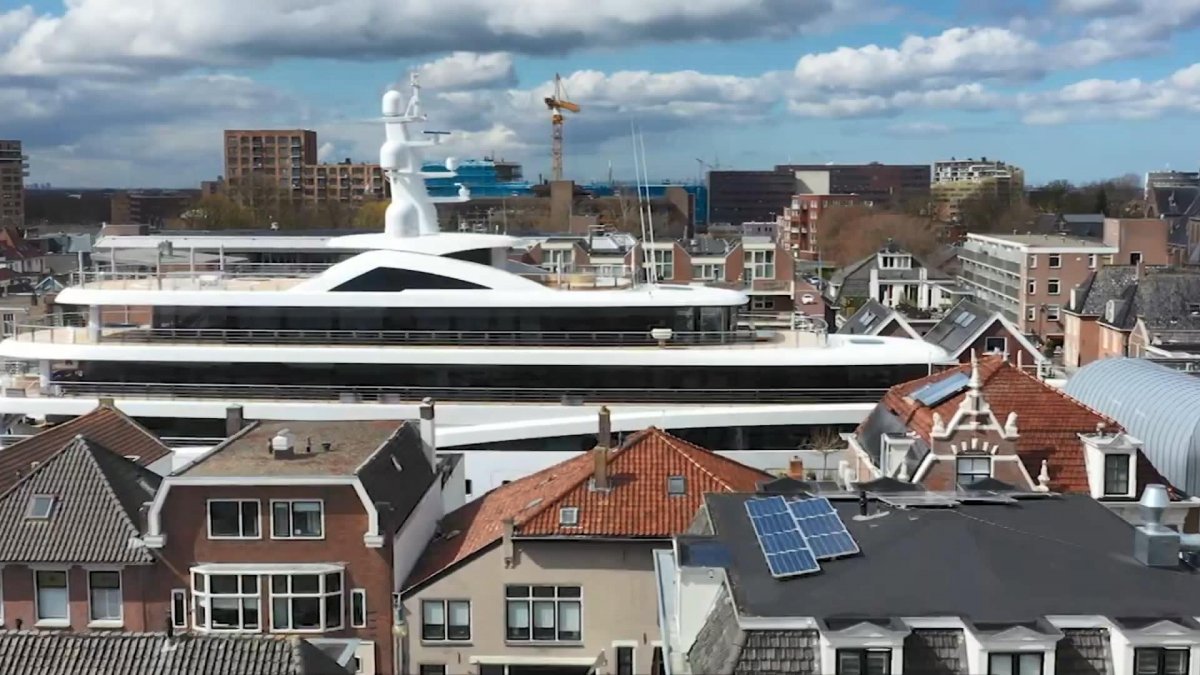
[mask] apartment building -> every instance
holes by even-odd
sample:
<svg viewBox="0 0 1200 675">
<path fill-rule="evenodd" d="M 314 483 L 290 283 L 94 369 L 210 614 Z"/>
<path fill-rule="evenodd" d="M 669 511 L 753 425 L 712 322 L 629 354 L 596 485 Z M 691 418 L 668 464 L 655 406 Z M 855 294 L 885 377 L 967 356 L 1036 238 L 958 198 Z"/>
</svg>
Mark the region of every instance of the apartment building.
<svg viewBox="0 0 1200 675">
<path fill-rule="evenodd" d="M 194 462 L 165 477 L 146 515 L 145 545 L 159 562 L 154 593 L 162 600 L 147 613 L 148 625 L 159 626 L 169 620 L 176 630 L 208 634 L 248 633 L 299 634 L 315 639 L 356 664 L 351 673 L 390 675 L 397 673 L 392 596 L 431 537 L 443 512 L 443 468 L 434 457 L 432 405 L 425 405 L 419 427 L 411 422 L 255 422 Z"/>
<path fill-rule="evenodd" d="M 1027 234 L 1023 235 L 985 235 L 970 233 L 959 254 L 961 283 L 974 291 L 977 302 L 1000 312 L 1026 334 L 1036 334 L 1045 339 L 1058 339 L 1064 334 L 1063 308 L 1068 305 L 1071 290 L 1084 281 L 1089 273 L 1120 252 L 1119 247 L 1095 240 L 1056 235 Z"/>
<path fill-rule="evenodd" d="M 22 153 L 22 142 L 18 140 L 0 140 L 0 226 L 10 226 L 23 227 L 25 222 L 24 217 L 24 179 L 28 174 L 28 157 Z"/>
<path fill-rule="evenodd" d="M 224 134 L 225 182 L 234 191 L 247 190 L 256 182 L 283 190 L 295 195 L 302 191 L 303 166 L 317 164 L 317 135 L 315 131 L 300 129 L 285 130 L 226 130 Z"/>
<path fill-rule="evenodd" d="M 827 175 L 828 185 L 821 193 L 833 195 L 856 195 L 867 202 L 896 206 L 907 201 L 926 201 L 930 196 L 931 172 L 929 164 L 909 165 L 885 164 L 874 162 L 865 164 L 790 164 L 777 166 L 775 171 L 789 171 L 798 176 L 807 173 L 821 173 Z"/>
<path fill-rule="evenodd" d="M 301 195 L 305 203 L 317 203 L 330 201 L 349 202 L 360 202 L 365 199 L 383 199 L 385 195 L 385 181 L 382 168 L 377 164 L 353 163 L 348 159 L 341 163 L 306 165 L 302 167 Z"/>
<path fill-rule="evenodd" d="M 931 197 L 941 216 L 949 221 L 959 217 L 961 203 L 967 199 L 979 196 L 992 196 L 1003 203 L 1015 203 L 1024 197 L 1024 174 L 1022 169 L 1004 162 L 984 157 L 978 160 L 972 159 L 939 161 L 934 163 L 932 183 L 930 191 Z"/>
<path fill-rule="evenodd" d="M 620 448 L 611 447 L 611 428 L 606 408 L 600 413 L 599 446 L 572 459 L 499 487 L 447 516 L 408 581 L 401 600 L 405 622 L 405 672 L 414 675 L 529 675 L 537 673 L 615 675 L 662 674 L 663 666 L 655 586 L 653 550 L 669 546 L 670 537 L 686 530 L 705 493 L 752 490 L 770 476 L 653 428 L 631 435 Z"/>
<path fill-rule="evenodd" d="M 875 202 L 862 196 L 850 194 L 798 194 L 793 196 L 790 206 L 786 207 L 777 222 L 778 239 L 795 255 L 810 259 L 816 259 L 818 252 L 818 235 L 822 216 L 831 209 L 859 206 L 864 207 L 872 207 Z"/>
</svg>

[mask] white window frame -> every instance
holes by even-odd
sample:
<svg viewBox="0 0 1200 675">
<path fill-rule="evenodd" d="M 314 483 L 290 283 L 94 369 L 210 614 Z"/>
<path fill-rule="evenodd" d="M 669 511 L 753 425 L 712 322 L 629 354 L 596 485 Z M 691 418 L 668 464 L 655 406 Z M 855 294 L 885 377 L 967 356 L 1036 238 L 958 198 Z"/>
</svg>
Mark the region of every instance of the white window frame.
<svg viewBox="0 0 1200 675">
<path fill-rule="evenodd" d="M 745 250 L 744 265 L 748 280 L 752 281 L 760 279 L 774 279 L 776 267 L 775 250 Z"/>
<path fill-rule="evenodd" d="M 25 516 L 29 520 L 49 520 L 53 513 L 56 502 L 57 501 L 54 495 L 46 494 L 34 494 L 30 496 Z M 39 504 L 44 504 L 48 501 L 45 511 L 45 515 L 39 515 L 40 512 L 34 508 Z"/>
<path fill-rule="evenodd" d="M 1048 268 L 1053 269 L 1061 269 L 1062 265 L 1062 254 L 1048 254 Z M 1057 264 L 1054 263 L 1057 259 Z"/>
<path fill-rule="evenodd" d="M 269 631 L 273 633 L 322 633 L 341 630 L 345 625 L 346 597 L 344 571 L 318 573 L 314 572 L 294 572 L 266 575 L 269 595 Z M 319 616 L 319 626 L 315 628 L 296 628 L 291 600 L 298 598 L 314 598 L 318 600 Z M 316 592 L 292 592 L 292 578 L 298 576 L 317 576 L 318 584 Z M 276 618 L 275 603 L 277 599 L 288 599 L 288 625 L 284 627 L 276 627 Z M 326 599 L 335 596 L 341 597 L 336 625 L 329 625 Z M 287 591 L 276 593 L 275 588 L 275 578 L 288 578 Z M 327 590 L 327 579 L 328 575 L 336 575 L 338 579 L 338 588 L 335 592 Z"/>
<path fill-rule="evenodd" d="M 669 496 L 686 496 L 687 492 L 687 483 L 686 476 L 679 474 L 672 474 L 667 477 L 666 482 L 666 491 Z M 678 484 L 680 490 L 676 492 L 673 488 Z"/>
<path fill-rule="evenodd" d="M 619 666 L 618 650 L 623 648 L 631 650 L 631 675 L 638 675 L 638 666 L 637 662 L 638 644 L 636 641 L 627 640 L 623 641 L 615 641 L 612 643 L 613 653 L 611 668 L 610 672 L 614 675 L 620 675 Z"/>
<path fill-rule="evenodd" d="M 367 625 L 367 593 L 366 589 L 360 588 L 351 589 L 349 611 L 349 623 L 352 628 L 365 628 Z M 355 604 L 361 605 L 362 621 L 355 621 Z"/>
<path fill-rule="evenodd" d="M 505 597 L 504 610 L 504 638 L 506 643 L 522 645 L 527 644 L 581 644 L 584 640 L 584 623 L 583 584 L 506 584 L 504 588 Z M 551 639 L 540 639 L 534 637 L 536 618 L 534 607 L 536 602 L 550 602 L 554 603 L 555 637 Z M 559 628 L 562 604 L 574 604 L 578 605 L 579 639 L 559 638 Z M 509 635 L 509 606 L 515 603 L 525 603 L 528 622 L 529 638 L 514 638 Z M 533 589 L 538 587 L 549 587 L 555 590 L 554 596 L 534 596 Z M 530 591 L 527 596 L 509 596 L 509 589 L 526 588 Z M 578 596 L 559 596 L 563 588 L 578 589 Z"/>
<path fill-rule="evenodd" d="M 761 311 L 774 311 L 776 308 L 775 298 L 771 296 L 751 296 L 751 309 Z"/>
<path fill-rule="evenodd" d="M 1026 321 L 1037 321 L 1037 305 L 1028 305 L 1026 308 Z"/>
<path fill-rule="evenodd" d="M 1055 296 L 1059 295 L 1061 292 L 1061 279 L 1053 278 L 1047 280 L 1047 294 Z"/>
<path fill-rule="evenodd" d="M 124 600 L 123 596 L 124 586 L 123 574 L 121 568 L 85 568 L 87 586 L 89 627 L 120 627 L 124 625 Z M 92 575 L 98 573 L 104 574 L 113 573 L 117 575 L 118 614 L 116 618 L 107 617 L 98 619 L 95 614 L 94 592 Z"/>
<path fill-rule="evenodd" d="M 1028 262 L 1027 269 L 1037 269 L 1037 262 L 1038 256 L 1035 254 L 1029 254 L 1028 257 Z"/>
<path fill-rule="evenodd" d="M 1135 482 L 1135 470 L 1134 455 L 1126 453 L 1105 453 L 1102 458 L 1100 491 L 1103 497 L 1127 497 L 1133 494 Z M 1108 488 L 1108 463 L 1110 459 L 1115 457 L 1124 461 L 1126 473 L 1124 491 L 1110 492 Z"/>
<path fill-rule="evenodd" d="M 579 527 L 579 507 L 567 506 L 559 508 L 559 525 L 563 527 Z"/>
<path fill-rule="evenodd" d="M 985 456 L 971 455 L 969 456 L 961 456 L 955 458 L 955 474 L 956 476 L 955 485 L 959 485 L 959 477 L 965 473 L 960 468 L 960 464 L 964 462 L 975 462 L 982 461 L 987 463 L 988 470 L 986 478 L 994 476 L 994 463 L 991 457 Z M 971 471 L 970 475 L 979 475 L 979 472 Z"/>
<path fill-rule="evenodd" d="M 692 266 L 692 279 L 698 281 L 722 281 L 725 276 L 725 263 L 694 263 Z"/>
<path fill-rule="evenodd" d="M 990 337 L 986 337 L 984 343 L 984 351 L 987 353 L 995 353 L 996 350 L 988 349 L 987 345 L 989 341 L 1000 340 L 1002 344 L 1000 351 L 1000 353 L 1008 354 L 1008 348 L 1007 337 L 997 337 L 994 336 Z"/>
<path fill-rule="evenodd" d="M 1032 279 L 1027 281 L 1027 286 L 1026 291 L 1028 295 L 1035 295 L 1037 292 L 1037 279 Z"/>
<path fill-rule="evenodd" d="M 1057 304 L 1048 304 L 1046 307 L 1046 318 L 1050 321 L 1059 321 L 1061 317 L 1061 306 Z"/>
<path fill-rule="evenodd" d="M 1096 269 L 1097 265 L 1098 256 L 1095 254 L 1088 254 L 1088 269 Z"/>
<path fill-rule="evenodd" d="M 445 599 L 421 599 L 419 608 L 421 621 L 420 626 L 420 641 L 425 644 L 470 644 L 474 636 L 473 622 L 474 616 L 472 602 L 466 598 L 447 598 Z M 451 637 L 449 620 L 451 615 L 450 610 L 450 604 L 467 604 L 467 637 Z M 441 638 L 425 638 L 425 608 L 427 604 L 440 606 L 443 620 Z"/>
<path fill-rule="evenodd" d="M 674 250 L 673 249 L 655 249 L 651 250 L 651 257 L 655 272 L 656 278 L 660 280 L 672 280 L 674 275 Z"/>
<path fill-rule="evenodd" d="M 256 573 L 218 573 L 193 571 L 191 588 L 194 599 L 192 605 L 193 625 L 198 631 L 220 633 L 259 633 L 263 631 L 263 613 L 262 609 L 263 593 L 263 575 Z M 235 598 L 239 600 L 239 628 L 212 627 L 212 602 L 213 598 Z M 214 594 L 211 590 L 213 577 L 223 577 L 230 576 L 238 578 L 238 592 Z M 246 599 L 254 599 L 258 617 L 257 627 L 245 628 L 245 603 Z M 250 593 L 244 591 L 244 580 L 248 576 L 256 579 L 256 592 Z M 198 590 L 196 583 L 196 578 L 204 578 L 204 591 Z M 202 609 L 204 613 L 203 621 L 198 615 Z"/>
<path fill-rule="evenodd" d="M 209 540 L 262 540 L 262 523 L 263 517 L 260 499 L 249 499 L 233 498 L 231 499 L 206 499 L 206 526 Z M 242 511 L 242 505 L 248 503 L 254 503 L 259 512 L 256 520 L 258 524 L 256 536 L 247 536 L 243 534 L 238 536 L 224 535 L 214 535 L 212 529 L 212 521 L 211 508 L 214 503 L 231 503 L 229 502 L 239 503 L 238 515 L 239 531 L 244 523 Z"/>
<path fill-rule="evenodd" d="M 1131 251 L 1130 254 L 1130 265 L 1140 265 L 1144 263 L 1144 257 L 1142 251 Z M 1134 262 L 1135 255 L 1137 259 L 1137 262 Z"/>
<path fill-rule="evenodd" d="M 170 594 L 171 600 L 170 611 L 171 617 L 171 624 L 173 628 L 186 629 L 188 626 L 189 617 L 187 589 L 181 588 L 176 588 L 171 590 Z M 176 612 L 177 601 L 180 605 L 181 611 Z"/>
<path fill-rule="evenodd" d="M 31 569 L 33 577 L 35 614 L 35 627 L 67 627 L 71 626 L 70 615 L 71 611 L 70 602 L 70 568 L 58 567 L 35 567 Z M 63 574 L 65 583 L 63 589 L 66 600 L 66 617 L 54 617 L 42 618 L 41 611 L 39 573 L 58 572 Z"/>
<path fill-rule="evenodd" d="M 323 499 L 271 499 L 270 504 L 270 538 L 274 540 L 323 540 L 325 536 L 325 505 Z M 316 535 L 296 535 L 293 527 L 294 513 L 293 508 L 296 503 L 315 503 L 319 506 L 320 524 L 320 533 Z M 275 524 L 276 512 L 276 505 L 288 504 L 288 535 L 281 536 L 276 534 Z"/>
</svg>

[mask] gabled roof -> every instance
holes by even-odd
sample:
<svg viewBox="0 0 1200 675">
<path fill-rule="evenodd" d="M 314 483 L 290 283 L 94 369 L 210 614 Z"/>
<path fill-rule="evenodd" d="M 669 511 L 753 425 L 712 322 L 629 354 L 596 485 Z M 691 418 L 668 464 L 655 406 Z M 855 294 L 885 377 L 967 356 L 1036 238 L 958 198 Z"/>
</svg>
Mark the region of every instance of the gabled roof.
<svg viewBox="0 0 1200 675">
<path fill-rule="evenodd" d="M 906 333 L 914 339 L 921 339 L 920 334 L 896 310 L 886 307 L 876 300 L 872 299 L 864 303 L 838 330 L 838 334 L 863 335 L 878 335 L 894 322 Z"/>
<path fill-rule="evenodd" d="M 160 633 L 120 633 L 102 632 L 80 633 L 49 631 L 0 631 L 0 672 L 33 675 L 222 675 L 349 675 L 348 671 L 314 645 L 297 636 L 254 635 L 249 634 L 222 636 L 187 634 L 170 638 Z"/>
<path fill-rule="evenodd" d="M 1120 425 L 1055 388 L 1021 371 L 997 356 L 987 356 L 979 360 L 982 394 L 998 419 L 1003 420 L 1011 413 L 1016 412 L 1019 435 L 1016 443 L 1019 456 L 1031 476 L 1039 475 L 1043 459 L 1047 462 L 1051 491 L 1088 494 L 1090 489 L 1083 447 L 1078 435 L 1095 433 L 1098 424 L 1103 424 L 1108 431 L 1122 431 Z M 934 412 L 947 420 L 952 419 L 966 393 L 962 392 L 932 407 L 926 407 L 909 396 L 925 385 L 949 377 L 954 373 L 970 374 L 971 364 L 964 365 L 892 387 L 869 418 L 883 416 L 893 420 L 892 426 L 916 433 L 925 448 L 930 443 Z M 1138 495 L 1150 483 L 1169 484 L 1140 451 L 1137 468 Z M 855 433 L 864 440 L 877 434 L 864 423 Z"/>
<path fill-rule="evenodd" d="M 141 535 L 139 510 L 153 499 L 161 480 L 158 475 L 81 437 L 77 437 L 50 458 L 36 467 L 0 498 L 0 562 L 19 563 L 151 563 L 155 560 L 144 547 L 131 547 L 130 542 Z M 33 496 L 50 496 L 54 502 L 46 519 L 28 518 Z"/>
<path fill-rule="evenodd" d="M 171 451 L 155 435 L 115 408 L 103 405 L 94 410 L 62 424 L 55 426 L 0 450 L 0 493 L 9 490 L 29 468 L 35 462 L 44 463 L 78 435 L 95 444 L 123 456 L 136 456 L 139 464 L 148 465 L 169 455 Z"/>
<path fill-rule="evenodd" d="M 331 477 L 358 478 L 373 502 L 389 504 L 380 514 L 382 532 L 393 532 L 402 524 L 437 478 L 435 468 L 430 466 L 417 425 L 409 421 L 261 421 L 252 424 L 192 463 L 174 472 L 171 476 L 208 477 Z M 291 435 L 294 450 L 286 454 L 267 452 L 272 439 L 285 432 Z"/>
<path fill-rule="evenodd" d="M 1021 334 L 1020 330 L 1000 313 L 991 311 L 973 302 L 964 299 L 948 311 L 945 317 L 926 333 L 923 338 L 927 342 L 941 347 L 953 358 L 960 358 L 993 324 L 1000 323 L 1011 337 L 1036 360 L 1042 360 L 1040 352 Z"/>
<path fill-rule="evenodd" d="M 513 519 L 515 537 L 667 539 L 688 529 L 705 492 L 751 491 L 768 475 L 673 436 L 655 427 L 631 435 L 620 448 L 607 454 L 607 469 L 613 485 L 606 492 L 590 489 L 595 469 L 594 450 L 493 490 L 444 517 L 440 529 L 445 535 L 429 544 L 405 586 L 410 588 L 426 581 L 502 540 L 505 519 Z M 578 525 L 560 525 L 560 509 L 566 507 L 578 508 Z M 667 484 L 670 476 L 683 476 L 685 488 L 683 495 L 668 495 Z"/>
</svg>

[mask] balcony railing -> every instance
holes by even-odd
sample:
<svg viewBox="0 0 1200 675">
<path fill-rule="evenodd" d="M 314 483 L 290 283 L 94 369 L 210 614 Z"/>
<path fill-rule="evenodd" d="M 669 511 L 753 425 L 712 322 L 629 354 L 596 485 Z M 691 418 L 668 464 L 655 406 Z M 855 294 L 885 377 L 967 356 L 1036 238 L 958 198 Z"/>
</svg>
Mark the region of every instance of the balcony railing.
<svg viewBox="0 0 1200 675">
<path fill-rule="evenodd" d="M 278 385 L 97 382 L 70 382 L 54 381 L 42 395 L 69 397 L 97 397 L 101 396 L 179 400 L 183 399 L 276 400 L 325 402 L 399 404 L 420 402 L 429 396 L 438 401 L 524 403 L 575 405 L 602 403 L 660 403 L 683 404 L 724 403 L 735 404 L 783 403 L 802 404 L 841 403 L 874 403 L 882 398 L 886 389 L 827 389 L 813 388 L 791 389 L 577 388 L 425 387 L 352 386 L 330 385 Z"/>
<path fill-rule="evenodd" d="M 1012 261 L 980 252 L 964 249 L 959 251 L 959 257 L 984 265 L 1015 274 L 1020 274 L 1021 268 L 1020 264 Z"/>
</svg>

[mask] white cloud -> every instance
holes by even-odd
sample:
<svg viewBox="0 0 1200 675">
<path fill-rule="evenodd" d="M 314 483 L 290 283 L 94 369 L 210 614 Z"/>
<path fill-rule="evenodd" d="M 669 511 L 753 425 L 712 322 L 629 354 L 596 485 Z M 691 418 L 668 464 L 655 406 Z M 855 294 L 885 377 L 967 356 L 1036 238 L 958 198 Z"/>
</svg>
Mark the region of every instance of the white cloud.
<svg viewBox="0 0 1200 675">
<path fill-rule="evenodd" d="M 1058 12 L 1068 14 L 1096 16 L 1112 16 L 1133 13 L 1139 10 L 1141 3 L 1137 0 L 1053 0 L 1051 7 Z"/>
<path fill-rule="evenodd" d="M 1200 112 L 1200 63 L 1179 70 L 1160 80 L 1146 81 L 1139 79 L 1118 80 L 1089 79 L 1070 84 L 1053 91 L 1026 94 L 1020 98 L 1020 106 L 1026 111 L 1022 119 L 1025 123 L 1044 125 L 1096 120 L 1142 120 L 1180 113 L 1192 115 Z"/>
<path fill-rule="evenodd" d="M 913 121 L 915 122 L 897 123 L 887 126 L 887 130 L 891 135 L 906 137 L 931 137 L 942 136 L 953 132 L 954 128 L 949 125 L 940 123 L 924 121 Z"/>
<path fill-rule="evenodd" d="M 69 0 L 63 14 L 31 18 L 27 7 L 0 14 L 0 26 L 15 25 L 21 33 L 0 56 L 0 72 L 28 76 L 74 73 L 139 73 L 196 66 L 254 63 L 281 57 L 392 58 L 447 52 L 469 45 L 477 52 L 561 53 L 586 48 L 696 40 L 721 40 L 792 36 L 830 15 L 843 0 L 610 0 L 405 0 L 253 0 Z"/>
<path fill-rule="evenodd" d="M 430 88 L 449 91 L 512 86 L 516 84 L 516 73 L 512 55 L 504 52 L 481 54 L 471 52 L 459 51 L 420 66 L 416 70 L 420 77 L 422 84 Z"/>
</svg>

